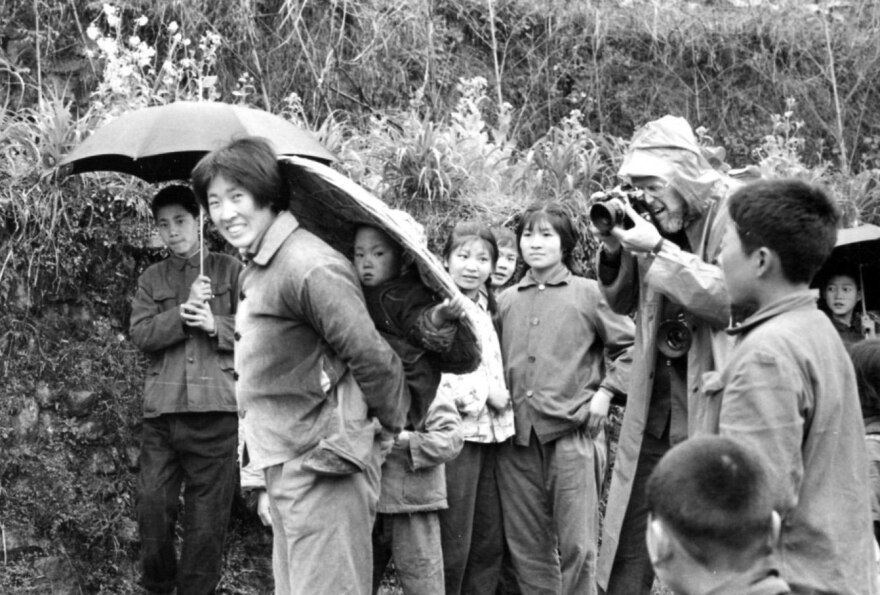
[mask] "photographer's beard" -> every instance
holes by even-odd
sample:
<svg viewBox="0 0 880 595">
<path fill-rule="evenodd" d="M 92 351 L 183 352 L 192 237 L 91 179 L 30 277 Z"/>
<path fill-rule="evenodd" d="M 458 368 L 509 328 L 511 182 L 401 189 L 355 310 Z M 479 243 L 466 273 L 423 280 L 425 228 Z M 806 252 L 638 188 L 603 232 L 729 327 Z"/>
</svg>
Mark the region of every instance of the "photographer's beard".
<svg viewBox="0 0 880 595">
<path fill-rule="evenodd" d="M 667 236 L 671 236 L 679 233 L 685 228 L 685 224 L 688 212 L 687 204 L 681 196 L 674 190 L 670 188 L 665 192 L 663 196 L 649 196 L 649 204 L 651 205 L 652 217 L 662 235 Z"/>
</svg>

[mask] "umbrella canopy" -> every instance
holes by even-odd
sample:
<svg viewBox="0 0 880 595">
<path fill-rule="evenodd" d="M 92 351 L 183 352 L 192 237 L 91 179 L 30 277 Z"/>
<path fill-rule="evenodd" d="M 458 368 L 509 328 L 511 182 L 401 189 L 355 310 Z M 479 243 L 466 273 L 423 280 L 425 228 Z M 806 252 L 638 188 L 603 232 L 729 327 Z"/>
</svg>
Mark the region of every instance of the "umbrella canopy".
<svg viewBox="0 0 880 595">
<path fill-rule="evenodd" d="M 356 227 L 365 224 L 380 228 L 403 247 L 416 264 L 422 281 L 431 291 L 447 298 L 459 292 L 458 288 L 438 258 L 428 250 L 421 226 L 406 213 L 395 210 L 347 177 L 320 163 L 302 158 L 283 158 L 280 163 L 282 172 L 289 187 L 291 199 L 289 206 L 301 225 L 347 256 L 351 257 Z M 478 356 L 453 373 L 463 373 L 475 370 L 479 363 L 479 344 L 477 331 L 473 321 L 466 317 L 459 330 L 460 340 L 471 347 Z"/>
<path fill-rule="evenodd" d="M 842 273 L 855 276 L 857 281 L 861 278 L 863 302 L 866 310 L 880 310 L 880 227 L 868 223 L 857 227 L 839 230 L 836 245 L 831 255 L 814 278 L 813 287 L 822 287 L 833 275 Z"/>
<path fill-rule="evenodd" d="M 193 102 L 181 101 L 160 106 L 144 108 L 126 113 L 97 130 L 61 161 L 57 169 L 60 176 L 97 171 L 113 171 L 131 174 L 151 183 L 189 179 L 192 168 L 207 153 L 243 136 L 260 136 L 270 141 L 278 155 L 295 155 L 330 163 L 336 158 L 320 144 L 311 133 L 271 113 L 243 106 L 216 102 Z"/>
</svg>

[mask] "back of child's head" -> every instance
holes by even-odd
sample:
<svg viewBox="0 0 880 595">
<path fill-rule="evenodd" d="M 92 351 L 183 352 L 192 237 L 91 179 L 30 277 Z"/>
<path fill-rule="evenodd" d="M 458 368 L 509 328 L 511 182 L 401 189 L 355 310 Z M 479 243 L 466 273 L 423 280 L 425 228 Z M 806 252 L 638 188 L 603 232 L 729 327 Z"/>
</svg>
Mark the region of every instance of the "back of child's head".
<svg viewBox="0 0 880 595">
<path fill-rule="evenodd" d="M 159 211 L 164 207 L 172 205 L 177 205 L 183 208 L 195 218 L 199 216 L 199 207 L 192 189 L 187 186 L 181 185 L 171 185 L 163 188 L 153 197 L 151 204 L 151 209 L 154 220 L 158 218 Z"/>
<path fill-rule="evenodd" d="M 867 339 L 853 344 L 849 349 L 855 370 L 863 418 L 867 418 L 880 416 L 880 339 Z"/>
<path fill-rule="evenodd" d="M 749 566 L 758 558 L 769 554 L 773 523 L 773 493 L 768 472 L 760 454 L 731 438 L 716 436 L 703 436 L 689 439 L 670 450 L 661 460 L 649 478 L 646 489 L 647 506 L 652 515 L 665 524 L 691 556 L 704 567 L 711 570 L 740 570 Z"/>
<path fill-rule="evenodd" d="M 833 249 L 836 241 L 839 214 L 833 202 L 821 188 L 798 179 L 758 180 L 742 187 L 731 196 L 728 207 L 730 216 L 735 225 L 744 250 L 748 254 L 761 247 L 766 247 L 774 251 L 780 258 L 783 276 L 791 283 L 809 283 Z"/>
<path fill-rule="evenodd" d="M 558 202 L 536 202 L 529 205 L 520 218 L 516 228 L 516 243 L 519 247 L 524 231 L 530 231 L 544 223 L 548 224 L 559 235 L 560 239 L 563 263 L 572 271 L 577 270 L 573 257 L 573 253 L 581 236 L 575 226 L 569 211 L 565 206 Z"/>
<path fill-rule="evenodd" d="M 287 207 L 288 198 L 285 194 L 283 181 L 273 147 L 267 140 L 259 137 L 245 137 L 232 141 L 227 145 L 208 154 L 198 162 L 191 174 L 194 190 L 200 204 L 207 210 L 207 195 L 208 187 L 215 177 L 221 176 L 250 192 L 257 207 L 262 208 L 268 207 L 278 213 Z"/>
</svg>

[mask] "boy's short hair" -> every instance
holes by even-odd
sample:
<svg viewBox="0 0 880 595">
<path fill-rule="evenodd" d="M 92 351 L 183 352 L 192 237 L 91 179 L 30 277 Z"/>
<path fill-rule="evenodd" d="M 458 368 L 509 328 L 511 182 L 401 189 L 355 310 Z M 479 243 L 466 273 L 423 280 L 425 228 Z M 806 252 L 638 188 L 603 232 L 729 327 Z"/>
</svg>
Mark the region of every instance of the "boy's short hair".
<svg viewBox="0 0 880 595">
<path fill-rule="evenodd" d="M 490 229 L 495 238 L 496 243 L 499 249 L 502 248 L 509 248 L 516 251 L 517 249 L 516 234 L 508 228 L 504 227 L 495 227 Z"/>
<path fill-rule="evenodd" d="M 863 418 L 880 416 L 880 339 L 868 339 L 854 343 L 849 349 L 854 366 Z"/>
<path fill-rule="evenodd" d="M 151 209 L 154 220 L 158 218 L 158 213 L 161 208 L 171 205 L 179 205 L 192 215 L 196 219 L 199 214 L 199 207 L 194 194 L 190 187 L 183 185 L 171 185 L 163 188 L 158 192 L 154 196 L 151 203 Z"/>
<path fill-rule="evenodd" d="M 670 450 L 660 461 L 648 480 L 646 494 L 648 510 L 668 526 L 691 556 L 701 564 L 710 569 L 735 568 L 752 563 L 756 555 L 770 553 L 766 550 L 772 530 L 773 497 L 769 476 L 760 454 L 730 438 L 718 436 L 702 436 L 689 439 Z"/>
<path fill-rule="evenodd" d="M 730 198 L 728 209 L 746 253 L 750 254 L 762 246 L 771 249 L 779 255 L 784 276 L 792 283 L 809 283 L 833 249 L 836 241 L 839 214 L 833 202 L 821 188 L 796 179 L 758 180 L 737 190 Z"/>
<path fill-rule="evenodd" d="M 244 137 L 233 141 L 227 145 L 208 154 L 199 161 L 193 170 L 191 176 L 194 190 L 200 204 L 207 212 L 207 189 L 213 179 L 218 176 L 222 176 L 242 187 L 253 195 L 254 201 L 259 208 L 270 207 L 275 213 L 286 209 L 288 199 L 275 152 L 268 140 L 258 137 Z"/>
</svg>

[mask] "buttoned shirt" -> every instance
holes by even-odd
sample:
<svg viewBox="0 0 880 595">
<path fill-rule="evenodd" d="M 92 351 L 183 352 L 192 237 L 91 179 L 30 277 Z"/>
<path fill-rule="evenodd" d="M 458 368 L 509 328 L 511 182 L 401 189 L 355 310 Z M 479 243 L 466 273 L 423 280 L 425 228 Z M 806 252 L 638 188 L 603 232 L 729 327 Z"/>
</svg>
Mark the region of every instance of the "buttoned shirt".
<svg viewBox="0 0 880 595">
<path fill-rule="evenodd" d="M 213 298 L 209 302 L 215 323 L 216 336 L 210 336 L 203 330 L 186 326 L 180 316 L 180 305 L 187 302 L 191 286 L 199 274 L 199 253 L 187 259 L 172 256 L 151 266 L 140 276 L 132 307 L 130 331 L 132 342 L 147 354 L 149 361 L 145 382 L 143 411 L 146 418 L 168 413 L 223 411 L 235 412 L 236 408 L 233 375 L 233 330 L 238 290 L 238 276 L 242 266 L 238 260 L 227 255 L 209 253 L 205 256 L 204 272 L 211 280 Z"/>
<path fill-rule="evenodd" d="M 506 382 L 513 398 L 517 444 L 528 445 L 532 429 L 543 444 L 572 431 L 585 423 L 589 413 L 589 403 L 600 385 L 619 395 L 626 394 L 635 326 L 630 318 L 613 312 L 601 294 L 596 281 L 574 276 L 567 268 L 560 266 L 546 281 L 538 283 L 529 271 L 522 280 L 499 296 L 499 317 Z"/>
<path fill-rule="evenodd" d="M 254 469 L 260 469 L 285 462 L 315 446 L 325 432 L 334 413 L 325 388 L 334 386 L 347 366 L 363 391 L 368 407 L 386 428 L 396 432 L 402 428 L 406 405 L 404 376 L 399 358 L 379 334 L 366 309 L 363 294 L 352 265 L 344 256 L 315 235 L 300 227 L 295 217 L 287 211 L 278 214 L 253 250 L 253 255 L 241 276 L 241 298 L 236 317 L 235 367 L 238 377 L 236 389 L 247 452 Z"/>
</svg>

